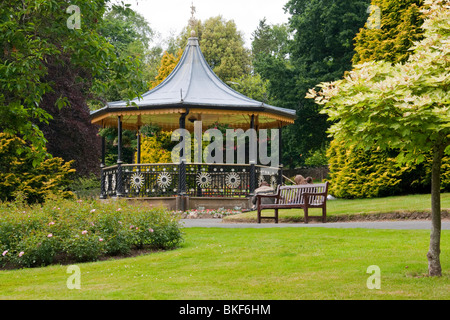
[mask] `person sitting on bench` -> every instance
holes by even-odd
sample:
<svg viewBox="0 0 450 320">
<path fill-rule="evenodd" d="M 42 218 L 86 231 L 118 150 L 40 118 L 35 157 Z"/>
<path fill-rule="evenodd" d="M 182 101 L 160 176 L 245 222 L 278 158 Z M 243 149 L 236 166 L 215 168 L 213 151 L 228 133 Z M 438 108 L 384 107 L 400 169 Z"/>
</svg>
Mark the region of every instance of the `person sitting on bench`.
<svg viewBox="0 0 450 320">
<path fill-rule="evenodd" d="M 301 175 L 296 175 L 294 179 L 295 183 L 298 185 L 308 184 L 312 184 L 313 180 L 312 177 L 307 177 L 306 179 Z"/>
<path fill-rule="evenodd" d="M 260 185 L 260 187 L 256 189 L 255 190 L 255 196 L 252 197 L 252 201 L 253 207 L 252 205 L 252 210 L 255 210 L 256 208 L 256 203 L 257 199 L 256 195 L 259 194 L 273 194 L 276 192 L 275 191 L 267 182 L 263 181 Z M 263 198 L 262 200 L 261 198 L 261 203 L 266 204 L 272 204 L 275 202 L 275 198 Z"/>
</svg>

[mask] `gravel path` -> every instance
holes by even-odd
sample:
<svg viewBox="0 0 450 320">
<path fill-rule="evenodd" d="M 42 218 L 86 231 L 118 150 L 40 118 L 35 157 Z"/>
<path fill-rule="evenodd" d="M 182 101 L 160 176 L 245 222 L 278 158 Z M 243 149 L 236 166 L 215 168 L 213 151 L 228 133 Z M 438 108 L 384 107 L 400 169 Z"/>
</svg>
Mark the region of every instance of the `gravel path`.
<svg viewBox="0 0 450 320">
<path fill-rule="evenodd" d="M 330 228 L 355 228 L 378 229 L 424 229 L 428 230 L 431 229 L 431 221 L 422 220 L 404 221 L 374 221 L 368 222 L 364 221 L 358 222 L 338 222 L 321 224 L 323 223 L 311 223 L 307 224 L 301 223 L 280 223 L 276 224 L 272 222 L 259 224 L 255 223 L 225 223 L 220 219 L 181 219 L 181 225 L 187 228 L 193 227 L 216 228 L 280 228 L 284 227 L 307 228 L 317 227 Z M 442 220 L 442 230 L 450 230 L 450 220 Z"/>
</svg>

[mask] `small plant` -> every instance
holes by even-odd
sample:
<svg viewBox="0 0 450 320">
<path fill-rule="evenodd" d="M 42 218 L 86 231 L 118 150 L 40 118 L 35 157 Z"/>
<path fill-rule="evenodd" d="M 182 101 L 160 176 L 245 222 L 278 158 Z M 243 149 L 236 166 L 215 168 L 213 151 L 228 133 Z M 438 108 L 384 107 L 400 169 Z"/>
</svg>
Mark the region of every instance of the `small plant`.
<svg viewBox="0 0 450 320">
<path fill-rule="evenodd" d="M 206 217 L 217 218 L 221 218 L 227 216 L 238 214 L 243 212 L 239 209 L 241 208 L 229 209 L 222 208 L 214 209 L 206 209 L 202 207 L 199 207 L 201 208 L 188 210 L 183 212 L 184 211 L 173 211 L 173 214 L 177 215 L 183 218 L 189 218 L 187 219 Z"/>
</svg>

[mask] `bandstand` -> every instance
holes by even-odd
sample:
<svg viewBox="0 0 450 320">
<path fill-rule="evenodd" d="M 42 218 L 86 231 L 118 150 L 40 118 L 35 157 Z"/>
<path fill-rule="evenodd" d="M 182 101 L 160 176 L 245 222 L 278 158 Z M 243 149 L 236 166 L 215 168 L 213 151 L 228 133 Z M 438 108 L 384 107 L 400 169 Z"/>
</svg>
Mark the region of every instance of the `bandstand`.
<svg viewBox="0 0 450 320">
<path fill-rule="evenodd" d="M 141 127 L 148 124 L 156 125 L 167 132 L 182 128 L 194 133 L 195 124 L 201 121 L 203 129 L 217 123 L 226 124 L 228 128 L 247 130 L 279 129 L 279 155 L 282 147 L 281 129 L 295 122 L 296 116 L 295 111 L 272 106 L 249 98 L 233 90 L 217 77 L 207 63 L 200 49 L 197 37 L 191 37 L 178 64 L 170 75 L 158 86 L 130 102 L 123 101 L 111 102 L 101 109 L 91 112 L 91 122 L 103 128 L 113 127 L 118 129 L 118 157 L 116 165 L 105 167 L 105 142 L 103 138 L 101 173 L 101 199 L 114 198 L 123 198 L 147 201 L 153 205 L 161 205 L 174 210 L 184 210 L 201 207 L 209 209 L 238 207 L 245 209 L 249 207 L 249 199 L 263 180 L 275 186 L 283 183 L 282 164 L 281 156 L 277 168 L 262 165 L 256 161 L 245 163 L 211 163 L 182 161 L 171 163 L 141 163 L 140 151 Z M 128 164 L 122 162 L 122 133 L 124 129 L 137 131 L 138 142 L 136 163 Z"/>
</svg>

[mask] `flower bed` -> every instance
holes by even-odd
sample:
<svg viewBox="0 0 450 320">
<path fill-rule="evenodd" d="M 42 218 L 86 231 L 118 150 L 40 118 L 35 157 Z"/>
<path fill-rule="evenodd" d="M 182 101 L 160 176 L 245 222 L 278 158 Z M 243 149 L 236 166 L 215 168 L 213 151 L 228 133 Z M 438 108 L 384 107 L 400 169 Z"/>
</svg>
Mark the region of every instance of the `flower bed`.
<svg viewBox="0 0 450 320">
<path fill-rule="evenodd" d="M 178 217 L 163 209 L 154 208 L 150 209 L 119 201 L 109 202 L 62 200 L 49 200 L 43 205 L 37 205 L 31 207 L 13 203 L 6 203 L 0 204 L 0 267 L 28 267 L 43 266 L 58 262 L 71 261 L 78 262 L 95 261 L 102 257 L 109 256 L 127 255 L 133 250 L 144 249 L 148 250 L 167 249 L 175 248 L 182 240 L 182 235 L 178 222 Z"/>
<path fill-rule="evenodd" d="M 209 218 L 213 218 L 220 219 L 224 217 L 241 213 L 243 212 L 239 210 L 226 209 L 222 208 L 216 209 L 208 209 L 200 208 L 198 209 L 193 209 L 186 211 L 173 211 L 174 214 L 179 216 L 183 219 L 190 219 Z"/>
</svg>

